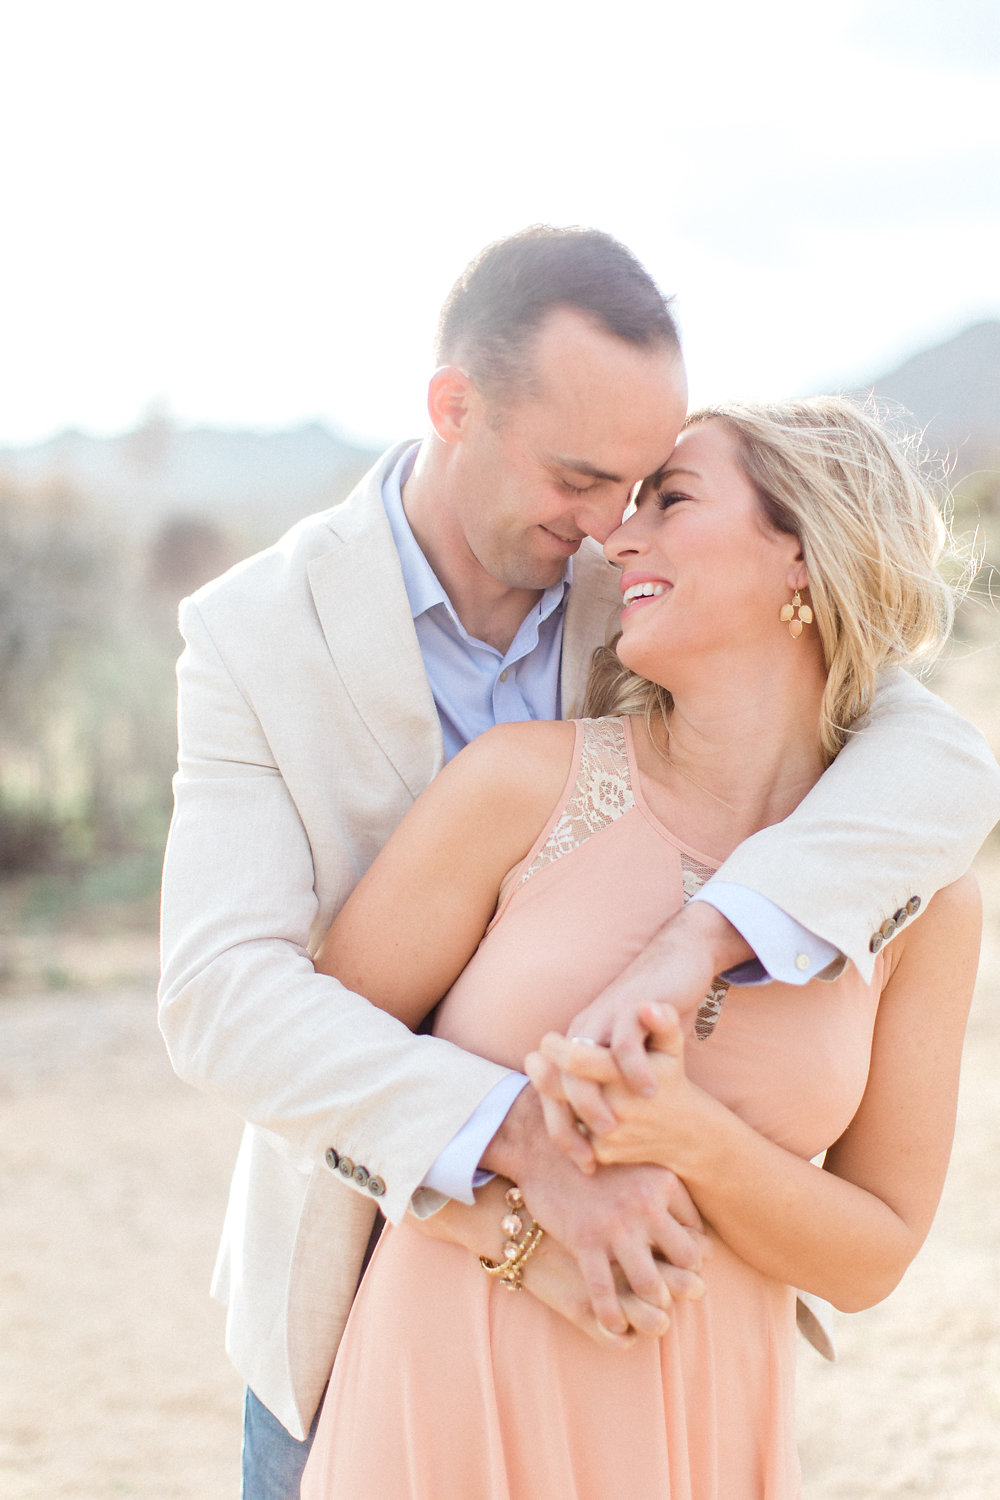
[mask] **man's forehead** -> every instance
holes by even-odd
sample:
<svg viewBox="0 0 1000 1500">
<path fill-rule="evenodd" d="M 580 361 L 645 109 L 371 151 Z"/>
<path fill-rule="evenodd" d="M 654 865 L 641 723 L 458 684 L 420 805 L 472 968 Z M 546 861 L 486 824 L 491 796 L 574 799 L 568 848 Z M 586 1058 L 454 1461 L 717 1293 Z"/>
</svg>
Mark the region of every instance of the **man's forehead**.
<svg viewBox="0 0 1000 1500">
<path fill-rule="evenodd" d="M 558 306 L 548 311 L 525 342 L 524 349 L 528 364 L 540 377 L 547 366 L 562 363 L 578 366 L 593 361 L 599 364 L 634 362 L 666 369 L 686 381 L 683 358 L 679 345 L 665 337 L 639 342 L 621 336 L 603 323 L 599 317 L 582 309 L 568 306 Z"/>
</svg>

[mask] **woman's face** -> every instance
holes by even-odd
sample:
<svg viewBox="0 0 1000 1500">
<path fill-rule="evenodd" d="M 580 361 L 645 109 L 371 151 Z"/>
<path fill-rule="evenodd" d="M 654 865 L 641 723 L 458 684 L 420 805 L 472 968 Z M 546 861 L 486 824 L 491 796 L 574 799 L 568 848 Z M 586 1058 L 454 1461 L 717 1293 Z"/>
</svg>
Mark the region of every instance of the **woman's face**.
<svg viewBox="0 0 1000 1500">
<path fill-rule="evenodd" d="M 780 608 L 807 582 L 798 539 L 769 527 L 756 494 L 740 468 L 736 440 L 722 421 L 708 420 L 683 432 L 666 466 L 642 485 L 635 510 L 604 544 L 607 557 L 622 569 L 623 607 L 618 655 L 626 666 L 676 692 L 690 672 L 703 673 L 713 656 L 737 670 L 739 663 L 751 668 L 756 655 L 764 662 L 793 641 L 779 619 Z"/>
</svg>

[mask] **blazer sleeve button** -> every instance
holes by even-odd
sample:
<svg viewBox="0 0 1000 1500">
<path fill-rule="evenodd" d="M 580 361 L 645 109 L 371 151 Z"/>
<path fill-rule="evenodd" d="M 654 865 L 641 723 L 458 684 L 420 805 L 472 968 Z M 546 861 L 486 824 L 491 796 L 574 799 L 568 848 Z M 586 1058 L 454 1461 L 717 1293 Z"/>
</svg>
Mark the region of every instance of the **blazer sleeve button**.
<svg viewBox="0 0 1000 1500">
<path fill-rule="evenodd" d="M 896 925 L 897 929 L 908 920 L 908 914 L 905 907 L 897 910 L 893 915 L 893 920 Z"/>
<path fill-rule="evenodd" d="M 906 904 L 906 908 L 908 915 L 913 916 L 918 912 L 922 904 L 919 896 L 913 895 Z"/>
<path fill-rule="evenodd" d="M 870 940 L 869 947 L 870 952 L 874 955 L 878 954 L 884 944 L 884 939 L 880 931 L 873 934 Z"/>
<path fill-rule="evenodd" d="M 339 1160 L 339 1172 L 346 1178 L 352 1178 L 354 1171 L 354 1164 L 353 1160 L 346 1156 L 341 1156 Z"/>
<path fill-rule="evenodd" d="M 376 1197 L 380 1197 L 384 1195 L 386 1190 L 386 1186 L 382 1178 L 378 1176 L 371 1176 L 368 1181 L 367 1186 L 369 1192 Z"/>
<path fill-rule="evenodd" d="M 364 1166 L 359 1164 L 355 1168 L 353 1174 L 353 1180 L 361 1186 L 365 1186 L 369 1180 L 369 1174 L 367 1170 Z"/>
<path fill-rule="evenodd" d="M 335 1149 L 331 1147 L 326 1150 L 325 1155 L 325 1159 L 326 1163 L 331 1170 L 337 1170 L 339 1163 L 339 1155 Z"/>
<path fill-rule="evenodd" d="M 886 942 L 896 933 L 896 923 L 893 918 L 889 918 L 883 924 L 881 928 L 881 935 Z"/>
</svg>

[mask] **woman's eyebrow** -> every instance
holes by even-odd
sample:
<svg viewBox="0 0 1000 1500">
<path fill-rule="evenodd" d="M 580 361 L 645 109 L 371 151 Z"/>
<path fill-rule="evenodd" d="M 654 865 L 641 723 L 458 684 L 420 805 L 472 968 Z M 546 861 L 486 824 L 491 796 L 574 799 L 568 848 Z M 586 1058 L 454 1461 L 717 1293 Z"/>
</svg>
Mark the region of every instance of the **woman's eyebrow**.
<svg viewBox="0 0 1000 1500">
<path fill-rule="evenodd" d="M 680 466 L 664 468 L 650 477 L 650 482 L 659 483 L 673 478 L 678 475 L 684 474 L 699 480 L 702 477 L 698 471 Z"/>
</svg>

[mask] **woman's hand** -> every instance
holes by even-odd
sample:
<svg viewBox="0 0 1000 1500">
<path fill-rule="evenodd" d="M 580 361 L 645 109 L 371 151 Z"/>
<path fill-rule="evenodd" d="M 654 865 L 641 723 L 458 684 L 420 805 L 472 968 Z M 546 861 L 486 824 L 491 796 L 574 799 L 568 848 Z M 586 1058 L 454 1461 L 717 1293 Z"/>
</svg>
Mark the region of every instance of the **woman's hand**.
<svg viewBox="0 0 1000 1500">
<path fill-rule="evenodd" d="M 677 1172 L 686 1141 L 690 1138 L 702 1092 L 688 1080 L 684 1067 L 684 1041 L 676 1011 L 671 1006 L 647 1005 L 642 1018 L 648 1035 L 648 1064 L 656 1084 L 655 1094 L 637 1093 L 626 1080 L 608 1048 L 555 1033 L 546 1034 L 538 1051 L 527 1058 L 526 1069 L 543 1100 L 546 1122 L 554 1139 L 563 1144 L 566 1138 L 566 1111 L 572 1108 L 578 1082 L 600 1089 L 601 1112 L 591 1110 L 584 1134 L 577 1118 L 567 1153 L 584 1166 L 581 1144 L 587 1148 L 587 1157 L 602 1164 L 648 1162 L 668 1166 Z"/>
<path fill-rule="evenodd" d="M 698 1298 L 704 1294 L 704 1283 L 694 1270 L 673 1266 L 657 1255 L 654 1260 L 661 1281 L 651 1301 L 638 1297 L 632 1290 L 619 1266 L 613 1267 L 615 1292 L 621 1313 L 622 1332 L 615 1333 L 596 1318 L 589 1289 L 575 1257 L 549 1231 L 524 1267 L 522 1287 L 604 1347 L 626 1349 L 641 1335 L 660 1337 L 669 1329 L 672 1303 L 680 1297 Z M 409 1223 L 431 1237 L 459 1244 L 471 1254 L 486 1254 L 494 1259 L 499 1256 L 502 1237 L 498 1224 L 506 1211 L 504 1195 L 510 1183 L 498 1176 L 477 1192 L 475 1205 L 452 1202 L 426 1219 L 409 1218 Z"/>
</svg>

